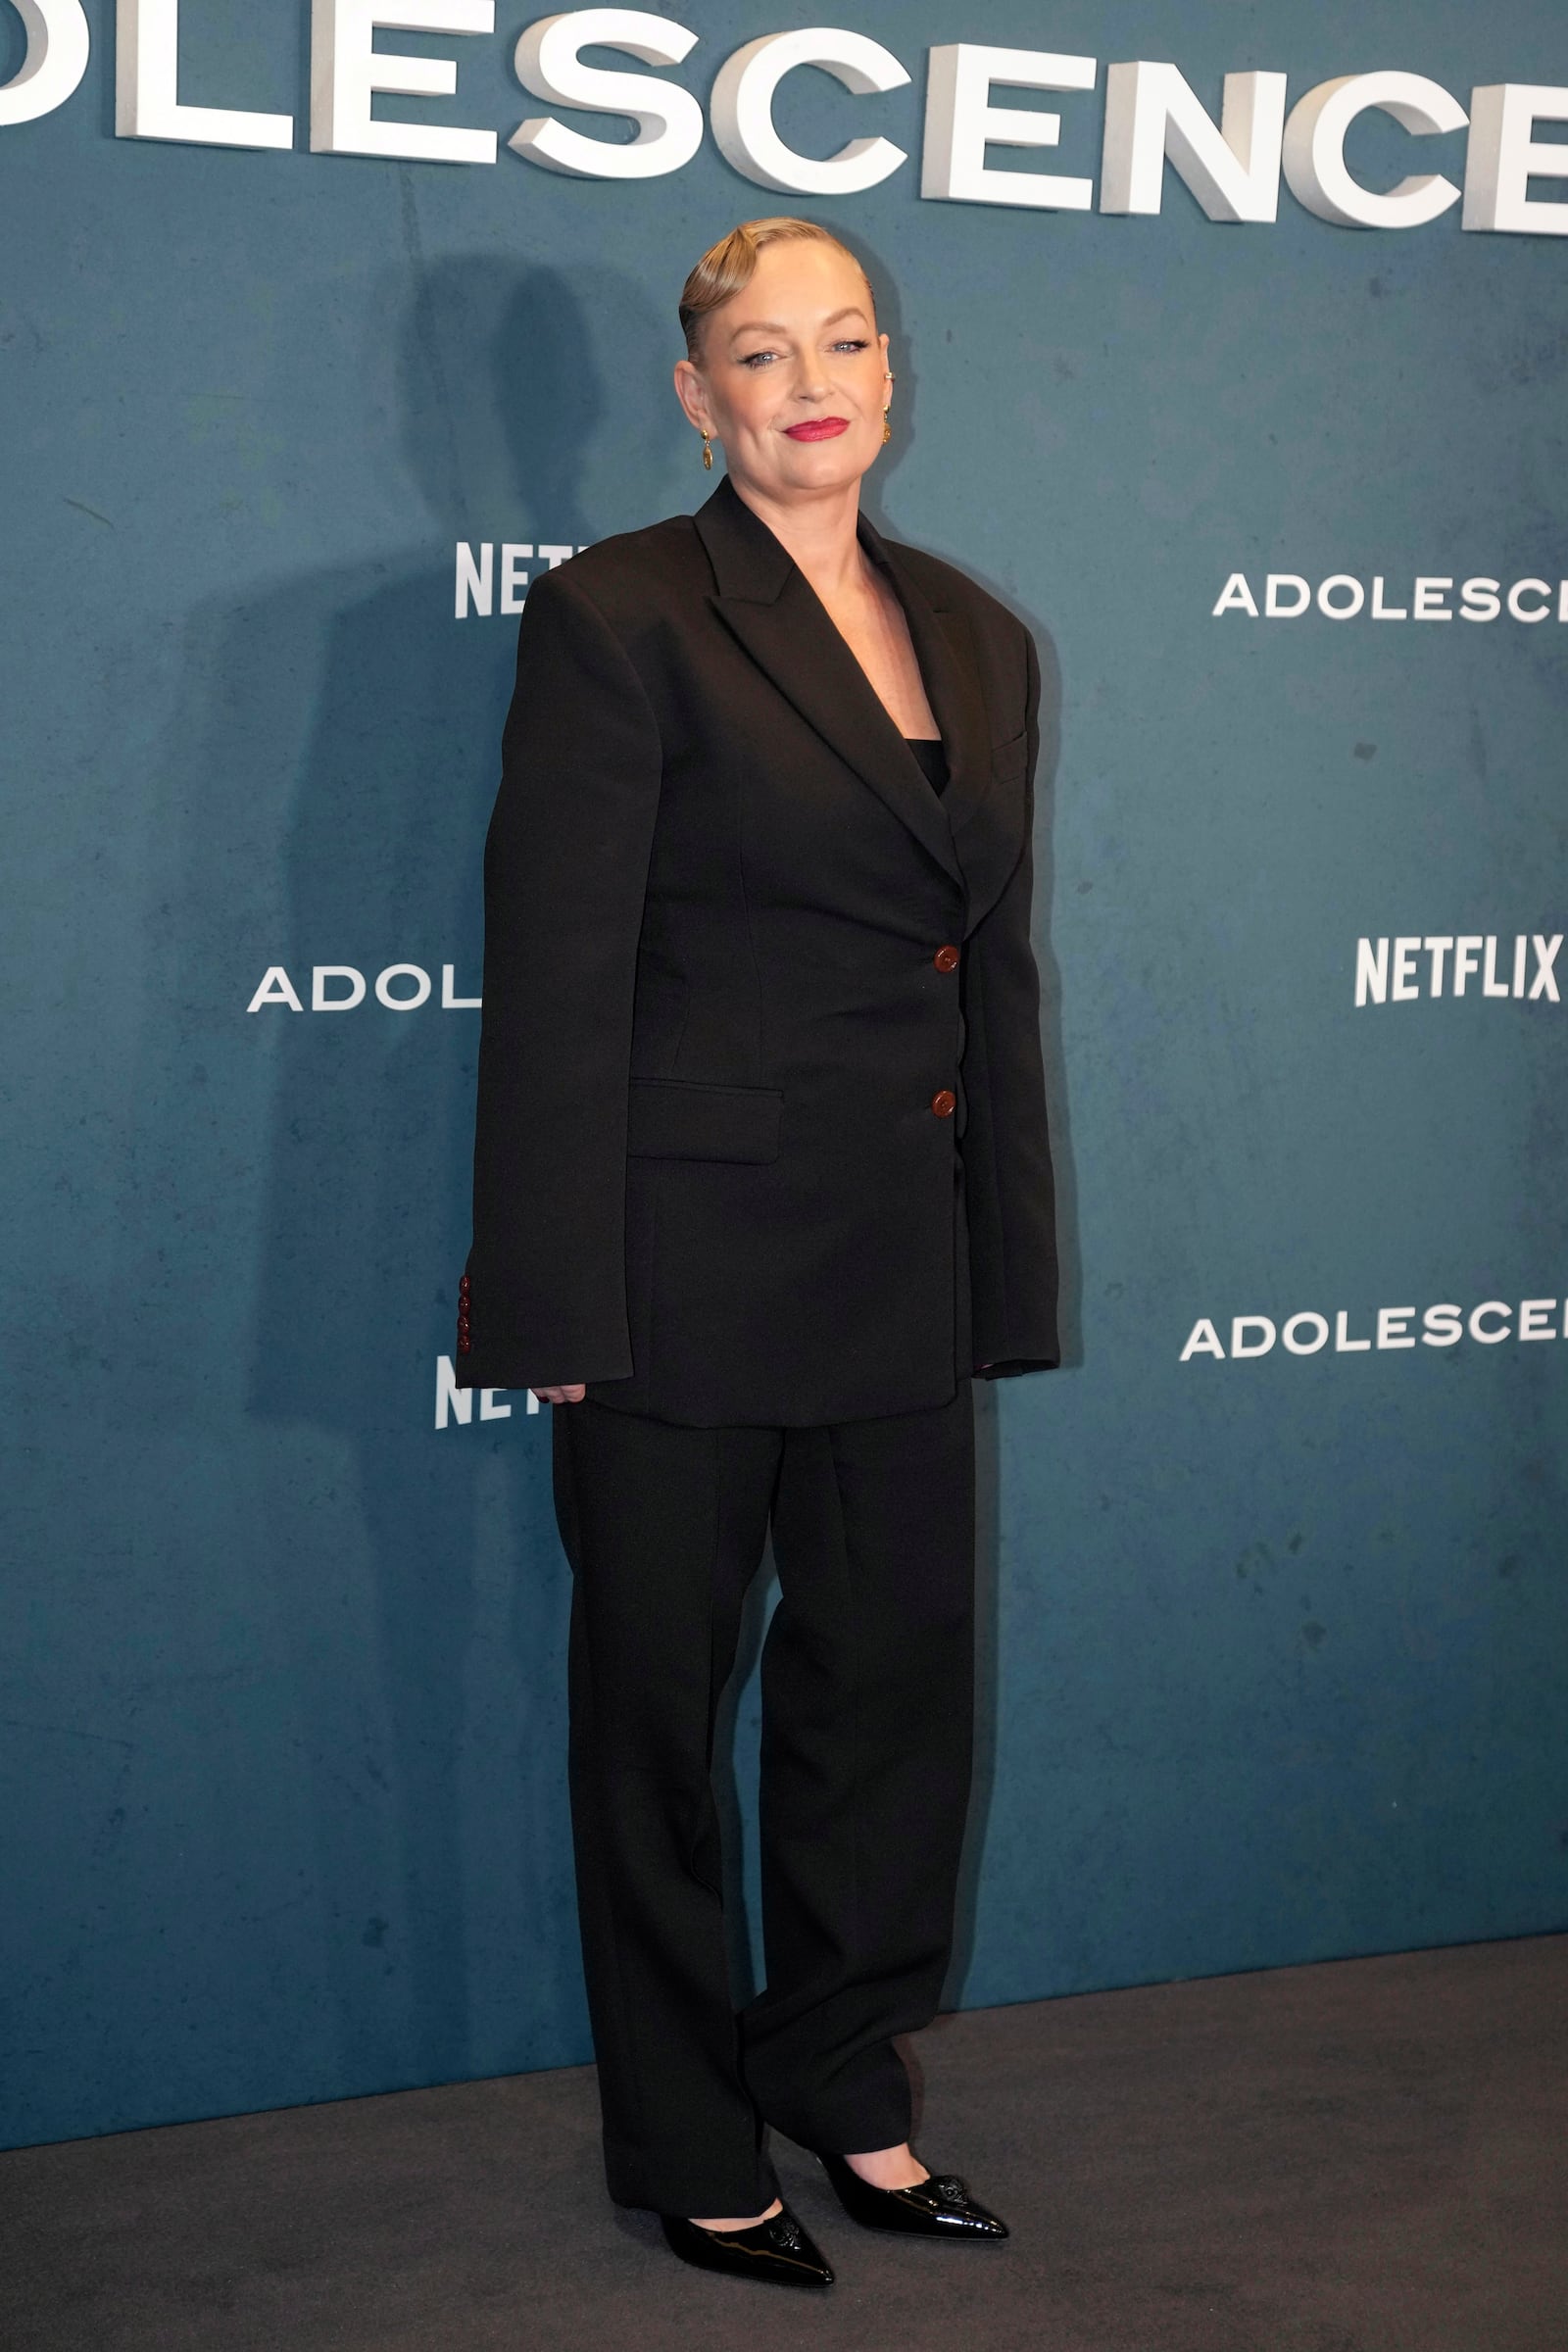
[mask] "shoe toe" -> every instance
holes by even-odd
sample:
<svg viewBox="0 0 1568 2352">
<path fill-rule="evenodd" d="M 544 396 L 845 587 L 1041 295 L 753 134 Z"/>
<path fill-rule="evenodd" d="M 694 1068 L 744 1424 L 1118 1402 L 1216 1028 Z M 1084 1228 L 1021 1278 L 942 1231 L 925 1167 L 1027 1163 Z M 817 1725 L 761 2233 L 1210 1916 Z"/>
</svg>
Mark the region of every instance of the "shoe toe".
<svg viewBox="0 0 1568 2352">
<path fill-rule="evenodd" d="M 966 2181 L 959 2176 L 932 2176 L 927 2183 L 932 2193 L 932 2208 L 943 2225 L 975 2235 L 1005 2237 L 1008 2233 L 1005 2224 L 969 2193 Z"/>
<path fill-rule="evenodd" d="M 971 2195 L 962 2177 L 947 2174 L 929 2174 L 925 2180 L 901 2189 L 881 2190 L 864 2181 L 843 2158 L 816 2151 L 847 2212 L 866 2227 L 953 2239 L 1003 2239 L 1010 2234 L 1004 2223 Z"/>
<path fill-rule="evenodd" d="M 758 2278 L 768 2282 L 801 2287 L 824 2287 L 834 2282 L 834 2272 L 798 2220 L 786 2207 L 777 2215 L 742 2230 L 713 2230 L 682 2217 L 660 2215 L 670 2249 L 695 2267 L 725 2275 Z"/>
<path fill-rule="evenodd" d="M 834 2274 L 825 2258 L 795 2216 L 786 2208 L 760 2227 L 767 2252 L 779 2260 L 818 2276 L 822 2283 L 832 2283 Z"/>
</svg>

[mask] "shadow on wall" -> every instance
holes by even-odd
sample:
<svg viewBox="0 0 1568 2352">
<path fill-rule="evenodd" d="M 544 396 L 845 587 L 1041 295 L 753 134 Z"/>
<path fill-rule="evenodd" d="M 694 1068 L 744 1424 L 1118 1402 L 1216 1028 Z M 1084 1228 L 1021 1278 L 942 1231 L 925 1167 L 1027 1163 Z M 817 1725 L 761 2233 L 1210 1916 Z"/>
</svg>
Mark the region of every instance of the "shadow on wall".
<svg viewBox="0 0 1568 2352">
<path fill-rule="evenodd" d="M 149 1391 L 122 1409 L 202 1422 L 238 1489 L 204 1570 L 270 1657 L 270 1707 L 215 1727 L 206 1817 L 255 1829 L 255 1850 L 222 1856 L 284 1991 L 254 2034 L 263 2082 L 215 2086 L 214 2104 L 265 2103 L 557 2062 L 587 2054 L 565 1831 L 564 1651 L 567 1590 L 549 1502 L 548 1421 L 522 1418 L 434 1432 L 435 1359 L 452 1348 L 457 1276 L 466 1250 L 477 1013 L 438 1009 L 443 962 L 466 997 L 479 990 L 482 855 L 516 648 L 514 618 L 454 620 L 454 541 L 586 542 L 667 481 L 679 414 L 607 430 L 606 374 L 662 368 L 670 333 L 636 287 L 613 275 L 562 277 L 475 256 L 396 273 L 367 294 L 361 359 L 367 437 L 397 449 L 410 553 L 318 571 L 190 615 L 181 704 L 159 764 L 169 858 L 142 1077 L 148 1116 L 122 1206 L 123 1314 L 132 1319 Z M 415 1011 L 245 1009 L 268 965 L 282 964 L 307 1007 L 315 964 L 348 964 L 373 978 L 395 961 L 431 972 L 437 1000 Z M 234 1928 L 208 1917 L 176 1965 L 197 2010 L 232 2011 Z M 172 1915 L 154 1872 L 123 1897 Z M 177 1265 L 163 1246 L 172 1217 L 196 1246 Z M 291 1886 L 286 1910 L 247 1897 Z"/>
<path fill-rule="evenodd" d="M 565 1806 L 564 1639 L 569 1587 L 551 1513 L 545 1418 L 432 1431 L 436 1356 L 451 1350 L 456 1278 L 466 1247 L 477 1014 L 466 1010 L 243 1011 L 268 965 L 282 963 L 307 1006 L 313 965 L 412 963 L 478 991 L 482 856 L 514 657 L 514 621 L 453 620 L 455 540 L 575 543 L 698 504 L 709 491 L 666 380 L 673 337 L 642 288 L 608 272 L 518 271 L 483 256 L 410 265 L 372 291 L 364 314 L 367 433 L 377 429 L 390 354 L 395 449 L 428 524 L 407 554 L 316 572 L 191 615 L 182 703 L 160 766 L 170 858 L 142 1075 L 149 1113 L 122 1200 L 122 1305 L 163 1422 L 172 1403 L 235 1481 L 225 1509 L 187 1513 L 190 1590 L 253 1627 L 235 1645 L 268 1660 L 244 1708 L 215 1698 L 203 1827 L 218 1860 L 242 1880 L 234 1913 L 187 1907 L 181 2034 L 223 2019 L 225 2058 L 182 2107 L 206 2112 L 563 2063 L 587 2054 Z M 996 1731 L 997 1395 L 980 1383 L 981 1736 L 953 1998 L 968 1965 Z M 1071 1334 L 1077 1331 L 1075 1222 L 1054 968 L 1042 956 Z M 750 1819 L 764 1578 L 758 1582 L 735 1688 Z M 150 1855 L 129 1858 L 117 1898 L 139 1923 L 182 1908 Z M 1041 761 L 1038 907 L 1042 933 L 1051 899 L 1049 744 Z M 757 1891 L 731 1789 L 732 1875 Z M 259 1987 L 247 2034 L 232 2034 L 236 1984 Z M 913 440 L 915 370 L 905 363 L 902 448 Z M 189 1249 L 169 1262 L 170 1204 Z M 176 1470 L 166 1515 L 181 1523 Z"/>
<path fill-rule="evenodd" d="M 277 1572 L 298 1578 L 288 1602 L 298 1704 L 317 1726 L 316 1852 L 347 2070 L 359 2081 L 432 2081 L 502 2069 L 582 2039 L 575 1984 L 559 1965 L 564 1788 L 553 1662 L 564 1638 L 565 1592 L 548 1510 L 548 1450 L 519 1419 L 439 1435 L 432 1429 L 435 1359 L 451 1351 L 456 1281 L 466 1253 L 477 1013 L 438 1009 L 443 964 L 455 965 L 458 997 L 479 993 L 482 838 L 493 801 L 516 636 L 513 619 L 455 621 L 450 543 L 516 537 L 575 543 L 591 534 L 580 492 L 584 451 L 603 416 L 577 301 L 551 272 L 523 277 L 485 260 L 434 267 L 416 284 L 398 343 L 398 434 L 409 476 L 443 542 L 443 561 L 312 585 L 330 614 L 285 854 L 287 966 L 303 996 L 315 963 L 347 963 L 367 975 L 409 961 L 432 975 L 434 1000 L 416 1011 L 288 1015 L 275 1069 L 249 1405 L 263 1419 L 338 1432 L 353 1485 L 350 1608 L 337 1561 L 313 1544 Z M 477 1981 L 497 1971 L 496 1922 L 519 1929 L 514 2031 L 487 2034 L 469 2009 Z M 268 633 L 299 626 L 295 602 L 244 617 L 265 675 Z M 373 1770 L 385 1784 L 370 1820 L 344 1788 Z M 489 1632 L 504 1633 L 509 1661 L 478 1661 L 473 1646 Z M 341 1720 L 341 1692 L 359 1686 L 364 1724 Z M 474 1771 L 488 1756 L 502 1787 Z"/>
</svg>

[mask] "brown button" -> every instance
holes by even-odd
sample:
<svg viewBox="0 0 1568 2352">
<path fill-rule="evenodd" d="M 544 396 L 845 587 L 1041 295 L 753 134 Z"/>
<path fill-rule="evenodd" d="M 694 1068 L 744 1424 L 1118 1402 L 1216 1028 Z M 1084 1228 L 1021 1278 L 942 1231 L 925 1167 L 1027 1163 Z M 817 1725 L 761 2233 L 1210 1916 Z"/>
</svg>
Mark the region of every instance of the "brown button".
<svg viewBox="0 0 1568 2352">
<path fill-rule="evenodd" d="M 951 972 L 956 968 L 960 960 L 959 950 L 952 945 L 944 945 L 936 952 L 933 960 L 937 969 L 945 973 Z"/>
<path fill-rule="evenodd" d="M 470 1351 L 470 1341 L 466 1335 L 461 1335 L 458 1340 L 457 1346 L 459 1353 L 466 1353 Z"/>
<path fill-rule="evenodd" d="M 956 1108 L 956 1097 L 954 1093 L 944 1089 L 936 1093 L 931 1100 L 930 1107 L 934 1114 L 943 1118 L 952 1116 Z"/>
<path fill-rule="evenodd" d="M 467 1274 L 464 1274 L 460 1279 L 460 1293 L 466 1294 L 470 1291 L 470 1280 Z"/>
</svg>

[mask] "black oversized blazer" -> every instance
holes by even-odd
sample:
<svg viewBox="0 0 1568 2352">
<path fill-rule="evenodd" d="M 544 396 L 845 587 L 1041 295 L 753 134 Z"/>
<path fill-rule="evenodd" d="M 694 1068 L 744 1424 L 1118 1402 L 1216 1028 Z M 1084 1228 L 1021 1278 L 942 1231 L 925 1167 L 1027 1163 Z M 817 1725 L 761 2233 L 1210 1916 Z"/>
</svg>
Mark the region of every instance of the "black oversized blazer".
<svg viewBox="0 0 1568 2352">
<path fill-rule="evenodd" d="M 1023 1371 L 1056 1363 L 1054 1196 L 1031 932 L 1033 779 L 1040 734 L 1040 662 L 1028 629 L 960 569 L 858 523 L 860 543 L 900 596 L 951 770 L 939 798 L 801 568 L 725 477 L 698 512 L 595 543 L 529 587 L 485 862 L 485 935 L 471 1248 L 463 1286 L 456 1358 L 459 1385 L 511 1388 L 585 1381 L 590 1397 L 683 1424 L 812 1425 L 939 1406 L 973 1370 Z"/>
</svg>

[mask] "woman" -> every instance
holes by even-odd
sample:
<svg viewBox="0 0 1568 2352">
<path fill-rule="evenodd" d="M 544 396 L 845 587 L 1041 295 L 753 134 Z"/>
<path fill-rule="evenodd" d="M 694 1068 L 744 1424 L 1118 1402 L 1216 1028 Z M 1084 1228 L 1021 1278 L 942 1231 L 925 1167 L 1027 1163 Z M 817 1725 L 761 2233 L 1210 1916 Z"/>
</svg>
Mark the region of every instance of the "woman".
<svg viewBox="0 0 1568 2352">
<path fill-rule="evenodd" d="M 778 2195 L 764 2125 L 819 2155 L 848 2212 L 869 2226 L 968 2240 L 1005 2236 L 1001 2221 L 909 2150 L 909 2084 L 893 2037 L 930 2023 L 948 1965 L 972 1746 L 973 1373 L 1018 1373 L 1057 1362 L 1053 1191 L 1029 921 L 1040 666 L 1026 627 L 956 567 L 882 538 L 858 511 L 860 480 L 891 434 L 888 344 L 858 260 L 815 222 L 782 218 L 744 223 L 701 258 L 684 287 L 675 389 L 710 467 L 716 441 L 728 469 L 699 512 L 596 543 L 529 589 L 487 858 L 472 1250 L 460 1288 L 459 1381 L 532 1389 L 553 1410 L 556 1511 L 574 1578 L 569 1645 L 569 1776 L 580 1923 L 612 2198 L 659 2211 L 671 2248 L 698 2265 L 791 2284 L 827 2285 L 833 2273 Z M 733 1663 L 743 1597 L 771 1531 L 782 1592 L 764 1642 L 760 1821 L 766 1988 L 737 2015 L 730 2000 L 711 1767 L 714 1706 Z"/>
</svg>

